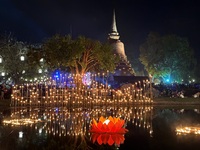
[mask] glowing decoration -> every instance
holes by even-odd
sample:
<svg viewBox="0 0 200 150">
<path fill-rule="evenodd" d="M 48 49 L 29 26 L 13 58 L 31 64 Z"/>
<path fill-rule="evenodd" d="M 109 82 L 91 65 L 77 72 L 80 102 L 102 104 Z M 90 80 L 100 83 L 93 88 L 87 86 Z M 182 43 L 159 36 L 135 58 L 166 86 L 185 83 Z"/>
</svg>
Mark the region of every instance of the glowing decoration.
<svg viewBox="0 0 200 150">
<path fill-rule="evenodd" d="M 40 76 L 39 78 L 32 79 L 28 79 L 24 78 L 25 81 L 27 81 L 27 85 L 15 85 L 12 91 L 11 106 L 20 106 L 33 105 L 38 106 L 42 105 L 47 106 L 59 105 L 63 106 L 63 105 L 71 107 L 71 103 L 75 106 L 85 107 L 89 106 L 110 105 L 124 105 L 122 104 L 128 105 L 137 103 L 141 103 L 148 104 L 153 102 L 152 92 L 151 88 L 152 84 L 149 80 L 145 80 L 137 82 L 130 84 L 122 89 L 115 89 L 109 86 L 106 79 L 106 84 L 102 83 L 101 77 L 106 78 L 108 77 L 104 75 L 106 74 L 101 75 L 100 73 L 96 74 L 88 73 L 88 75 L 84 77 L 84 82 L 86 85 L 77 84 L 83 80 L 83 76 L 79 74 L 63 74 L 57 69 L 50 78 Z M 38 86 L 38 83 L 42 85 L 47 85 L 45 86 Z"/>
<path fill-rule="evenodd" d="M 22 54 L 22 56 L 20 56 L 20 60 L 23 61 L 25 60 L 25 58 Z"/>
<path fill-rule="evenodd" d="M 42 128 L 39 129 L 39 134 L 43 133 L 42 132 Z"/>
<path fill-rule="evenodd" d="M 92 123 L 90 132 L 95 133 L 118 133 L 125 134 L 128 130 L 124 128 L 123 128 L 125 121 L 119 118 L 114 118 L 116 117 L 109 116 L 108 119 L 107 119 L 102 116 L 99 119 L 99 120 L 98 124 L 94 118 L 93 119 L 93 125 Z"/>
<path fill-rule="evenodd" d="M 183 135 L 192 134 L 199 135 L 200 133 L 200 128 L 198 125 L 197 127 L 193 126 L 187 126 L 183 127 L 177 127 L 176 130 L 177 135 Z"/>
<path fill-rule="evenodd" d="M 91 85 L 92 81 L 91 78 L 91 74 L 92 73 L 88 72 L 83 76 L 82 81 L 82 83 L 85 85 L 89 85 L 87 86 Z"/>
<path fill-rule="evenodd" d="M 38 73 L 42 73 L 42 69 L 40 69 L 39 68 Z"/>
<path fill-rule="evenodd" d="M 3 61 L 3 58 L 0 54 L 0 63 L 4 62 Z"/>
<path fill-rule="evenodd" d="M 23 132 L 21 130 L 19 133 L 19 138 L 23 138 Z"/>
<path fill-rule="evenodd" d="M 3 72 L 2 71 L 1 76 L 5 76 L 5 72 Z"/>
<path fill-rule="evenodd" d="M 40 62 L 44 62 L 44 58 L 42 58 L 41 57 Z"/>
<path fill-rule="evenodd" d="M 56 80 L 60 80 L 60 73 L 57 69 L 54 75 L 54 77 Z"/>
<path fill-rule="evenodd" d="M 123 127 L 125 122 L 125 121 L 119 118 L 117 118 L 110 116 L 107 119 L 102 116 L 99 119 L 99 120 L 98 124 L 94 118 L 92 123 L 90 132 L 92 133 L 92 138 L 93 144 L 96 140 L 100 146 L 102 143 L 106 144 L 113 145 L 114 143 L 118 145 L 124 142 L 125 139 L 124 136 L 125 133 L 129 131 Z"/>
</svg>

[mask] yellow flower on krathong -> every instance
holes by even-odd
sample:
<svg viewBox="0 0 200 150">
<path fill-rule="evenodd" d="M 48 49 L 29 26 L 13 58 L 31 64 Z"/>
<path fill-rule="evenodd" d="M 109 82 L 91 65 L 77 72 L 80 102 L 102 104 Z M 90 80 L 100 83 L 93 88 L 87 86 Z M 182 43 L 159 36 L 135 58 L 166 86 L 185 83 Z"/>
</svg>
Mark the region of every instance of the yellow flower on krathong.
<svg viewBox="0 0 200 150">
<path fill-rule="evenodd" d="M 125 134 L 128 130 L 124 128 L 123 128 L 125 121 L 121 119 L 118 116 L 118 118 L 110 116 L 107 119 L 102 116 L 99 118 L 99 122 L 97 122 L 94 118 L 91 125 L 91 129 L 90 132 L 95 133 L 116 133 Z"/>
</svg>

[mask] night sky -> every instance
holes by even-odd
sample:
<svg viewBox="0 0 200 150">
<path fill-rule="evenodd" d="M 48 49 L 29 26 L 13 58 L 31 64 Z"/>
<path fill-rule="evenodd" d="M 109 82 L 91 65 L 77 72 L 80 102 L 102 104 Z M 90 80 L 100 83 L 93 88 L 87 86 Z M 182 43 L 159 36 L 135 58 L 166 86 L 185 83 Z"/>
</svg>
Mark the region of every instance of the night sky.
<svg viewBox="0 0 200 150">
<path fill-rule="evenodd" d="M 0 0 L 0 33 L 2 34 L 11 32 L 18 40 L 34 44 L 35 43 L 41 43 L 46 38 L 58 33 L 63 35 L 70 34 L 74 37 L 81 35 L 97 40 L 99 40 L 103 42 L 107 40 L 107 36 L 110 30 L 112 21 L 113 9 L 115 9 L 116 13 L 117 28 L 120 35 L 120 39 L 125 45 L 125 50 L 128 57 L 137 57 L 139 54 L 139 46 L 146 40 L 147 36 L 151 31 L 160 33 L 161 35 L 170 34 L 175 34 L 179 36 L 188 38 L 192 48 L 196 50 L 196 56 L 200 55 L 199 49 L 200 37 L 199 39 L 200 31 L 200 5 L 198 0 Z"/>
</svg>

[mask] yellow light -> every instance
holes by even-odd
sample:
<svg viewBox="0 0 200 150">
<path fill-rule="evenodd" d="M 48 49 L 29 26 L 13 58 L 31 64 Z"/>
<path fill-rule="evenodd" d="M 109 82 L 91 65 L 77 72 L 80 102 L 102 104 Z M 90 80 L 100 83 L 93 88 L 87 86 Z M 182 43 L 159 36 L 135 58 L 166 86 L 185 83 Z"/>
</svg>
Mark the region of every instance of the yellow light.
<svg viewBox="0 0 200 150">
<path fill-rule="evenodd" d="M 108 125 L 108 123 L 111 121 L 107 119 L 102 123 Z"/>
</svg>

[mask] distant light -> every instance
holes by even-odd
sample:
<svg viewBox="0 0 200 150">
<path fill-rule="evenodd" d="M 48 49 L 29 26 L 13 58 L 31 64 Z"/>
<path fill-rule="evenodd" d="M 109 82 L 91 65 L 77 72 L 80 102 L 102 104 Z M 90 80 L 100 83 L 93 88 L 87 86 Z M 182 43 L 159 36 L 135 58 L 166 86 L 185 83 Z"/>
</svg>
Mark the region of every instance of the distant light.
<svg viewBox="0 0 200 150">
<path fill-rule="evenodd" d="M 38 72 L 41 73 L 42 73 L 42 69 L 39 69 Z"/>
<path fill-rule="evenodd" d="M 91 78 L 91 74 L 92 73 L 88 72 L 83 76 L 82 81 L 82 83 L 85 85 L 91 85 L 92 81 Z"/>
<path fill-rule="evenodd" d="M 3 59 L 1 55 L 0 56 L 0 63 L 4 62 L 3 61 Z"/>
<path fill-rule="evenodd" d="M 39 129 L 39 134 L 43 133 L 42 132 L 42 128 Z"/>
<path fill-rule="evenodd" d="M 167 82 L 169 82 L 169 79 L 166 79 Z"/>
<path fill-rule="evenodd" d="M 41 57 L 40 62 L 43 62 L 44 60 L 44 58 L 42 58 Z"/>
<path fill-rule="evenodd" d="M 20 56 L 20 60 L 23 61 L 25 60 L 25 57 L 24 56 Z"/>
<path fill-rule="evenodd" d="M 60 72 L 57 70 L 55 73 L 54 78 L 55 76 L 56 80 L 60 80 Z"/>
<path fill-rule="evenodd" d="M 19 133 L 19 138 L 22 138 L 23 136 L 23 132 L 21 130 Z"/>
<path fill-rule="evenodd" d="M 23 75 L 25 72 L 25 70 L 23 70 L 22 73 Z"/>
<path fill-rule="evenodd" d="M 5 76 L 5 72 L 2 72 L 1 75 L 4 76 Z"/>
</svg>

